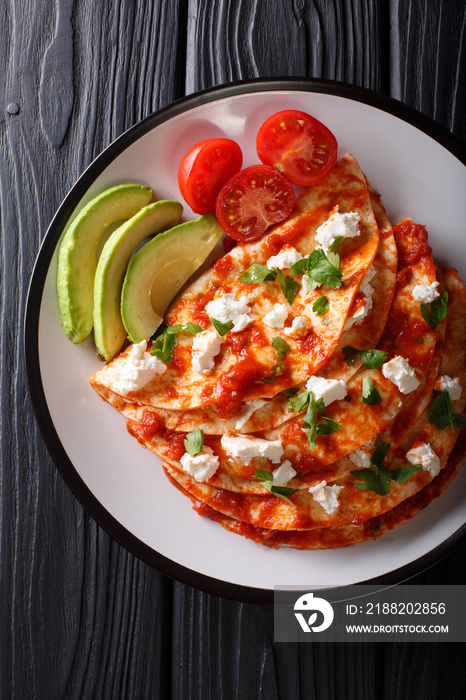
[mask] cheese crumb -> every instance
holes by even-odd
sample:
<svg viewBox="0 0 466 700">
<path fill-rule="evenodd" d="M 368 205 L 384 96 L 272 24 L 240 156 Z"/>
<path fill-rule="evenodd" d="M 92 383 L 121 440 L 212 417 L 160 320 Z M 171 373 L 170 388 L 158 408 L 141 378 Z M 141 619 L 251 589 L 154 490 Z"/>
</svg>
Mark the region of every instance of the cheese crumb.
<svg viewBox="0 0 466 700">
<path fill-rule="evenodd" d="M 119 377 L 113 384 L 112 388 L 116 392 L 125 395 L 132 391 L 135 391 L 143 387 L 157 375 L 162 374 L 167 370 L 167 365 L 145 351 L 147 347 L 147 341 L 145 340 L 133 345 L 126 359 Z"/>
<path fill-rule="evenodd" d="M 288 315 L 288 309 L 287 305 L 283 304 L 276 303 L 272 311 L 271 311 L 263 317 L 263 322 L 267 325 L 272 328 L 283 328 L 286 319 Z"/>
<path fill-rule="evenodd" d="M 437 380 L 435 384 L 435 389 L 442 392 L 447 390 L 449 394 L 452 401 L 456 400 L 460 398 L 462 393 L 462 388 L 458 377 L 452 378 L 447 375 L 441 375 Z"/>
<path fill-rule="evenodd" d="M 360 234 L 359 225 L 360 217 L 357 212 L 341 213 L 336 209 L 324 223 L 317 228 L 316 235 L 316 240 L 322 247 L 327 252 L 333 242 L 340 236 L 347 238 L 358 236 Z"/>
<path fill-rule="evenodd" d="M 370 283 L 377 272 L 373 265 L 370 265 L 360 285 L 359 290 L 364 296 L 364 303 L 353 316 L 346 319 L 344 326 L 344 330 L 351 328 L 354 324 L 359 323 L 366 317 L 373 305 L 372 296 L 374 292 L 374 288 Z"/>
<path fill-rule="evenodd" d="M 309 488 L 309 491 L 313 497 L 313 498 L 324 510 L 328 515 L 334 515 L 339 508 L 340 504 L 338 498 L 338 496 L 343 487 L 339 485 L 328 486 L 325 480 L 318 484 Z"/>
<path fill-rule="evenodd" d="M 431 477 L 435 477 L 440 471 L 441 465 L 438 457 L 432 448 L 429 443 L 422 443 L 411 449 L 406 453 L 406 459 L 412 464 L 421 464 L 424 470 L 428 472 Z"/>
<path fill-rule="evenodd" d="M 205 446 L 202 453 L 192 456 L 187 452 L 183 454 L 180 460 L 183 470 L 183 471 L 188 473 L 198 482 L 202 482 L 211 477 L 216 473 L 219 465 L 219 459 L 217 455 L 215 455 L 210 447 Z"/>
<path fill-rule="evenodd" d="M 267 459 L 274 463 L 279 463 L 284 453 L 282 444 L 280 440 L 268 440 L 246 436 L 237 436 L 223 435 L 221 439 L 221 445 L 231 457 L 236 458 L 249 465 L 252 459 L 258 457 L 262 457 Z"/>
<path fill-rule="evenodd" d="M 313 392 L 316 400 L 323 398 L 325 406 L 327 406 L 334 401 L 343 399 L 347 394 L 347 383 L 341 380 L 327 379 L 317 376 L 311 376 L 306 384 L 306 389 Z"/>
<path fill-rule="evenodd" d="M 245 329 L 252 319 L 249 314 L 251 310 L 249 304 L 247 297 L 241 296 L 239 300 L 232 293 L 224 293 L 223 295 L 206 304 L 205 310 L 208 316 L 222 323 L 227 323 L 231 321 L 233 324 L 230 332 L 238 332 Z"/>
<path fill-rule="evenodd" d="M 192 366 L 194 371 L 200 374 L 208 373 L 214 366 L 214 357 L 219 353 L 221 346 L 221 340 L 215 332 L 207 330 L 199 333 L 194 336 L 192 346 Z"/>
<path fill-rule="evenodd" d="M 282 248 L 278 254 L 269 258 L 266 264 L 268 269 L 272 269 L 277 268 L 282 270 L 283 269 L 290 268 L 290 266 L 303 259 L 303 256 L 292 246 Z"/>
<path fill-rule="evenodd" d="M 389 361 L 383 364 L 382 368 L 382 372 L 385 377 L 395 384 L 401 393 L 407 394 L 413 391 L 418 387 L 420 382 L 416 377 L 414 371 L 404 357 L 400 356 L 396 356 Z"/>
<path fill-rule="evenodd" d="M 439 292 L 437 290 L 439 283 L 438 281 L 434 281 L 429 285 L 421 284 L 414 287 L 412 291 L 412 295 L 414 299 L 419 302 L 427 304 L 431 303 L 440 296 Z"/>
<path fill-rule="evenodd" d="M 375 437 L 364 443 L 361 447 L 354 450 L 348 454 L 349 459 L 360 469 L 367 468 L 371 468 L 371 450 L 373 449 L 375 442 Z"/>
<path fill-rule="evenodd" d="M 266 399 L 254 399 L 246 402 L 242 405 L 240 413 L 236 420 L 235 425 L 235 430 L 240 430 L 254 413 L 268 403 Z"/>
<path fill-rule="evenodd" d="M 308 333 L 308 327 L 306 318 L 302 316 L 298 316 L 293 319 L 291 327 L 284 328 L 284 333 L 289 336 L 298 338 L 302 337 Z"/>
<path fill-rule="evenodd" d="M 285 460 L 277 469 L 272 472 L 273 478 L 273 485 L 278 486 L 283 486 L 287 484 L 297 473 L 292 466 L 290 460 Z"/>
</svg>

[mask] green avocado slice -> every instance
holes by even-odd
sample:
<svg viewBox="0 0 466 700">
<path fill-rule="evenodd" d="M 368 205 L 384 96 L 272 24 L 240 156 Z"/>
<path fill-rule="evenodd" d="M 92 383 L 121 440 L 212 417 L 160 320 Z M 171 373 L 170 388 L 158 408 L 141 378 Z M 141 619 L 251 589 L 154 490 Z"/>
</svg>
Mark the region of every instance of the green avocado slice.
<svg viewBox="0 0 466 700">
<path fill-rule="evenodd" d="M 153 194 L 152 188 L 137 184 L 129 183 L 107 189 L 88 203 L 71 223 L 61 241 L 58 254 L 57 289 L 62 324 L 67 335 L 74 343 L 83 342 L 91 332 L 93 324 L 93 302 L 94 280 L 96 269 L 96 257 L 99 243 L 109 227 L 117 222 L 125 220 L 133 216 L 151 201 Z"/>
<path fill-rule="evenodd" d="M 144 238 L 172 228 L 180 219 L 184 207 L 177 201 L 163 200 L 147 205 L 112 233 L 104 246 L 97 265 L 94 286 L 94 338 L 99 355 L 109 361 L 121 348 L 126 338 L 126 332 L 120 314 L 121 291 L 126 269 L 131 256 L 138 245 Z"/>
<path fill-rule="evenodd" d="M 202 265 L 221 237 L 223 232 L 214 215 L 210 213 L 195 220 L 183 223 L 161 234 L 147 243 L 134 255 L 129 264 L 123 285 L 121 300 L 121 315 L 129 337 L 133 342 L 137 343 L 150 338 L 162 321 L 164 313 L 172 300 L 191 275 Z"/>
</svg>

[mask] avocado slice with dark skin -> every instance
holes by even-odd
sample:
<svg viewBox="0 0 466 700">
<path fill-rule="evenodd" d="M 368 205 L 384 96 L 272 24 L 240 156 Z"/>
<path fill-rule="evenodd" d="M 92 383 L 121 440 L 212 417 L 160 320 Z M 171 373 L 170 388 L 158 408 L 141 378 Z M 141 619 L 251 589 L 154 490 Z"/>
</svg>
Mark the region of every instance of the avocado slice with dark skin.
<svg viewBox="0 0 466 700">
<path fill-rule="evenodd" d="M 121 318 L 120 307 L 122 285 L 129 260 L 137 246 L 146 238 L 171 228 L 179 222 L 184 207 L 177 201 L 163 200 L 149 204 L 113 232 L 105 244 L 98 261 L 94 284 L 94 338 L 99 355 L 106 360 L 111 360 L 121 348 L 126 338 L 126 331 Z"/>
<path fill-rule="evenodd" d="M 204 262 L 222 236 L 223 232 L 214 215 L 208 214 L 195 220 L 183 223 L 159 235 L 147 243 L 134 255 L 129 264 L 123 285 L 121 299 L 121 316 L 129 337 L 133 342 L 137 343 L 150 338 L 162 321 L 167 307 L 189 278 Z"/>
<path fill-rule="evenodd" d="M 67 336 L 75 343 L 81 343 L 87 338 L 93 328 L 93 309 L 94 281 L 96 269 L 96 257 L 100 242 L 111 225 L 130 218 L 150 202 L 153 196 L 153 191 L 150 187 L 130 183 L 109 188 L 90 201 L 78 214 L 66 231 L 59 246 L 57 277 L 57 291 L 62 323 Z"/>
</svg>

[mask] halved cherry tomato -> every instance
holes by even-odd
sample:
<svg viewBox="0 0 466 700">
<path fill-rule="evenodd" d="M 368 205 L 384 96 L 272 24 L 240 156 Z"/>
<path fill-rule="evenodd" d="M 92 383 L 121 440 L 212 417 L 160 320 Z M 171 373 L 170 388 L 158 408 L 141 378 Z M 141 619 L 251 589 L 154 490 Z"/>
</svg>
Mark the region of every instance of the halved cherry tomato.
<svg viewBox="0 0 466 700">
<path fill-rule="evenodd" d="M 294 208 L 295 196 L 293 186 L 287 178 L 270 166 L 258 164 L 246 168 L 235 175 L 227 181 L 218 194 L 215 214 L 225 234 L 242 243 L 258 239 L 271 224 L 280 222 L 288 218 Z"/>
<path fill-rule="evenodd" d="M 188 151 L 180 163 L 178 174 L 178 180 L 180 191 L 184 199 L 194 212 L 200 214 L 206 214 L 215 212 L 215 203 L 217 194 L 225 182 L 241 169 L 243 158 L 241 149 L 235 141 L 224 138 L 213 138 L 199 142 Z"/>
<path fill-rule="evenodd" d="M 256 137 L 256 149 L 260 160 L 264 163 L 275 167 L 282 172 L 296 185 L 306 186 L 314 184 L 325 178 L 333 170 L 337 157 L 338 144 L 335 137 L 327 127 L 307 113 L 296 110 L 284 110 L 269 117 L 262 125 Z"/>
</svg>

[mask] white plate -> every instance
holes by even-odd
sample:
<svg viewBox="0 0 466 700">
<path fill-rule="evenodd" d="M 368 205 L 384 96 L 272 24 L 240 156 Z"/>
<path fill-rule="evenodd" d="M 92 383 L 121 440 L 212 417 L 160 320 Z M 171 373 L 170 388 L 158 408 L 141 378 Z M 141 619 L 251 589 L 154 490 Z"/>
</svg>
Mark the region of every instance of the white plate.
<svg viewBox="0 0 466 700">
<path fill-rule="evenodd" d="M 133 181 L 153 186 L 157 198 L 180 199 L 176 168 L 187 149 L 201 139 L 221 135 L 237 140 L 243 150 L 245 167 L 257 161 L 254 144 L 257 130 L 267 116 L 286 107 L 308 111 L 331 128 L 339 141 L 339 153 L 352 152 L 373 187 L 381 193 L 388 214 L 394 222 L 408 216 L 426 225 L 436 260 L 454 265 L 466 280 L 466 250 L 464 242 L 464 199 L 466 191 L 466 148 L 433 122 L 387 97 L 339 84 L 318 81 L 286 80 L 235 84 L 188 97 L 158 112 L 129 130 L 94 161 L 65 199 L 47 233 L 32 278 L 26 318 L 27 367 L 34 407 L 44 437 L 60 472 L 84 506 L 109 533 L 136 555 L 171 576 L 214 593 L 253 602 L 270 602 L 274 586 L 337 586 L 372 580 L 392 582 L 406 578 L 439 559 L 458 539 L 466 519 L 466 473 L 463 469 L 448 492 L 405 525 L 379 539 L 348 548 L 323 551 L 272 550 L 227 532 L 213 522 L 194 513 L 189 500 L 168 482 L 160 467 L 160 460 L 127 433 L 124 419 L 90 389 L 89 378 L 99 366 L 92 339 L 77 347 L 67 340 L 61 327 L 55 288 L 57 243 L 69 217 L 99 192 L 115 184 Z M 186 208 L 183 218 L 195 218 Z"/>
</svg>

